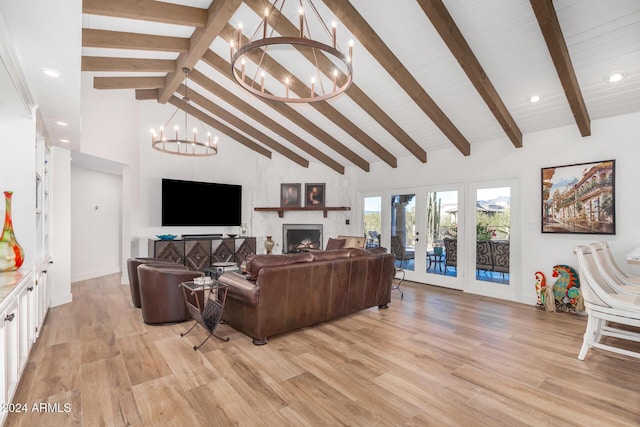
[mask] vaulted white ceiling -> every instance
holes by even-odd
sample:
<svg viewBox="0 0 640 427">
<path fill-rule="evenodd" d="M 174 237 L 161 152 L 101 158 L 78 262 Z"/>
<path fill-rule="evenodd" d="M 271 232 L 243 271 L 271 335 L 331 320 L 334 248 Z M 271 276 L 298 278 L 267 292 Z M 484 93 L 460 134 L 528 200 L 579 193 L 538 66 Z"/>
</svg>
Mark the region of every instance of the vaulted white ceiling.
<svg viewBox="0 0 640 427">
<path fill-rule="evenodd" d="M 323 113 L 308 105 L 293 108 L 314 126 L 303 126 L 301 120 L 285 116 L 282 109 L 273 109 L 244 90 L 228 77 L 229 46 L 225 31 L 210 44 L 208 54 L 222 58 L 228 65 L 216 69 L 204 57 L 194 67 L 200 77 L 189 80 L 189 87 L 244 123 L 233 123 L 194 101 L 199 109 L 269 151 L 278 151 L 259 135 L 268 137 L 286 152 L 312 162 L 322 162 L 338 171 L 345 167 L 367 168 L 370 163 L 384 161 L 392 168 L 396 158 L 425 155 L 434 150 L 457 146 L 453 138 L 443 133 L 444 126 L 415 101 L 416 91 L 406 90 L 414 81 L 433 101 L 467 143 L 473 156 L 473 145 L 500 139 L 515 150 L 518 144 L 508 128 L 501 124 L 490 107 L 465 71 L 472 69 L 472 61 L 463 54 L 463 67 L 428 16 L 426 9 L 439 1 L 352 0 L 348 1 L 313 1 L 325 22 L 338 21 L 338 44 L 345 47 L 350 37 L 354 39 L 354 87 L 348 93 L 328 102 Z M 15 51 L 55 145 L 66 145 L 58 140 L 69 139 L 71 148 L 77 147 L 81 137 L 80 108 L 81 57 L 116 57 L 179 60 L 178 52 L 91 47 L 87 42 L 87 31 L 98 30 L 189 38 L 197 27 L 158 22 L 144 18 L 132 19 L 84 12 L 81 1 L 49 2 L 26 0 L 11 2 L 2 0 L 0 9 Z M 543 25 L 533 6 L 545 7 L 546 0 L 443 0 L 445 8 L 481 68 L 481 83 L 496 89 L 487 96 L 502 104 L 513 133 L 523 133 L 522 144 L 527 145 L 527 133 L 568 125 L 576 125 L 576 132 L 584 133 L 568 99 L 543 34 Z M 552 5 L 563 37 L 588 120 L 640 111 L 640 2 L 636 0 L 555 0 Z M 241 21 L 249 38 L 262 19 L 249 6 L 268 3 L 247 1 L 235 9 L 227 24 L 235 28 Z M 303 139 L 307 146 L 296 144 L 245 109 L 231 95 L 262 112 Z M 95 77 L 166 76 L 168 72 L 99 71 L 85 71 Z M 85 0 L 85 9 L 91 2 L 106 10 L 111 5 L 132 8 L 148 0 Z M 402 63 L 403 71 L 384 69 L 386 47 Z M 208 10 L 211 0 L 174 0 L 170 3 Z M 60 70 L 63 77 L 53 80 L 42 75 L 43 66 Z M 604 79 L 612 71 L 624 72 L 625 78 L 614 85 Z M 364 25 L 355 25 L 362 17 L 380 40 L 365 35 Z M 377 116 L 362 101 L 364 95 L 381 111 Z M 534 104 L 528 101 L 533 93 L 543 98 Z M 64 129 L 56 124 L 60 119 L 71 124 Z M 233 137 L 221 135 L 227 141 Z"/>
</svg>

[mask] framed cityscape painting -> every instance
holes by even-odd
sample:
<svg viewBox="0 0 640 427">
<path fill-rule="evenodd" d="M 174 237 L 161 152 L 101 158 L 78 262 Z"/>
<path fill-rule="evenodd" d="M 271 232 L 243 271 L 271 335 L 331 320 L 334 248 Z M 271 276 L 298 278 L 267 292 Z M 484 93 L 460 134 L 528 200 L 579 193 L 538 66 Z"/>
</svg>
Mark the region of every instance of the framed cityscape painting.
<svg viewBox="0 0 640 427">
<path fill-rule="evenodd" d="M 542 204 L 541 229 L 542 233 L 594 234 L 615 235 L 615 160 L 609 160 L 589 163 L 584 163 L 561 166 L 542 168 L 541 173 Z"/>
</svg>

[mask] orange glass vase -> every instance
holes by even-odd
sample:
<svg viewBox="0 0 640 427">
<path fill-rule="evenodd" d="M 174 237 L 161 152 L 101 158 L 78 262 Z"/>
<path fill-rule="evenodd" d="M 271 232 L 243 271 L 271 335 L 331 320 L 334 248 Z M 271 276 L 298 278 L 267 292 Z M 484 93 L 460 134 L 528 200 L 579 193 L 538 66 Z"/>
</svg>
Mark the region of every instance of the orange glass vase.
<svg viewBox="0 0 640 427">
<path fill-rule="evenodd" d="M 17 241 L 13 229 L 11 207 L 12 195 L 13 193 L 9 191 L 5 191 L 5 217 L 4 224 L 0 238 L 0 272 L 3 272 L 17 270 L 24 263 L 24 251 Z"/>
</svg>

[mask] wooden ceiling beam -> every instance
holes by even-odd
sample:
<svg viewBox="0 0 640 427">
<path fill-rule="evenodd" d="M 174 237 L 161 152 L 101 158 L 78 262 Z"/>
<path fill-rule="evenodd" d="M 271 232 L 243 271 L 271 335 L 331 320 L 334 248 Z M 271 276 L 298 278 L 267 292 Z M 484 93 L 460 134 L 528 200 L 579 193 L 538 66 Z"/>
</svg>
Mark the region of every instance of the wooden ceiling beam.
<svg viewBox="0 0 640 427">
<path fill-rule="evenodd" d="M 577 125 L 582 136 L 585 137 L 591 135 L 590 122 L 590 118 L 583 98 L 565 41 L 552 0 L 530 0 L 531 5 L 546 43 L 549 52 L 552 59 Z"/>
<path fill-rule="evenodd" d="M 93 87 L 96 89 L 156 89 L 164 87 L 165 77 L 94 77 L 94 82 Z"/>
<path fill-rule="evenodd" d="M 196 108 L 191 108 L 187 114 L 207 124 L 230 138 L 252 150 L 268 158 L 272 158 L 272 153 L 260 145 L 226 125 Z M 135 94 L 137 100 L 158 100 L 159 94 L 159 89 L 138 89 Z M 185 104 L 183 100 L 173 95 L 168 102 L 184 112 Z"/>
<path fill-rule="evenodd" d="M 334 14 L 350 31 L 400 86 L 454 145 L 463 155 L 468 156 L 470 152 L 470 144 L 462 134 L 453 124 L 444 113 L 383 41 L 350 2 L 341 0 L 322 0 L 331 9 Z"/>
<path fill-rule="evenodd" d="M 156 100 L 157 102 L 158 96 L 158 89 L 136 89 L 135 92 L 135 96 L 136 100 Z"/>
<path fill-rule="evenodd" d="M 219 0 L 213 1 L 209 9 L 207 23 L 204 28 L 197 28 L 193 33 L 190 39 L 190 48 L 188 52 L 180 54 L 177 60 L 177 67 L 176 71 L 167 75 L 166 81 L 166 85 L 160 92 L 159 102 L 164 103 L 171 97 L 184 78 L 183 68 L 193 69 L 195 65 L 209 48 L 213 41 L 219 34 L 241 4 L 243 0 Z"/>
<path fill-rule="evenodd" d="M 498 94 L 458 27 L 441 0 L 417 0 L 419 4 L 446 45 L 457 60 L 465 73 L 485 102 L 515 147 L 520 148 L 523 143 L 522 133 Z"/>
<path fill-rule="evenodd" d="M 370 168 L 369 163 L 365 160 L 301 114 L 297 110 L 285 103 L 270 102 L 264 99 L 258 98 L 274 110 L 294 123 L 299 127 L 324 144 L 363 170 L 368 172 Z M 221 57 L 209 49 L 201 59 L 220 73 L 233 80 L 230 71 L 230 64 Z M 254 84 L 247 76 L 247 83 Z"/>
<path fill-rule="evenodd" d="M 106 72 L 174 72 L 176 68 L 176 60 L 152 59 L 128 58 L 104 57 L 82 56 L 81 63 L 81 71 Z"/>
<path fill-rule="evenodd" d="M 288 129 L 258 110 L 203 74 L 196 70 L 190 72 L 190 79 L 204 89 L 205 89 L 272 131 L 278 134 L 300 149 L 307 153 L 339 173 L 344 175 L 344 166 L 340 164 L 316 148 Z"/>
<path fill-rule="evenodd" d="M 187 52 L 189 49 L 189 38 L 184 38 L 142 34 L 102 30 L 82 28 L 82 47 L 89 47 L 138 50 L 152 51 L 175 52 Z"/>
<path fill-rule="evenodd" d="M 237 142 L 238 142 L 250 149 L 268 158 L 273 157 L 271 152 L 240 133 L 229 127 L 198 109 L 190 109 L 189 114 L 221 132 Z M 184 111 L 184 101 L 176 96 L 172 96 L 168 102 L 171 104 Z M 221 144 L 219 142 L 219 149 Z"/>
<path fill-rule="evenodd" d="M 350 87 L 345 93 L 349 97 L 375 120 L 391 135 L 419 160 L 424 163 L 427 161 L 427 152 L 421 147 L 359 87 L 353 82 Z M 277 8 L 273 8 L 270 13 L 269 20 L 277 24 L 279 36 L 292 37 L 299 35 L 299 29 L 284 16 L 282 16 Z M 314 64 L 317 62 L 320 70 L 330 79 L 333 79 L 332 73 L 335 66 L 324 54 L 314 55 L 312 51 L 298 46 L 294 46 L 308 61 Z M 245 4 L 251 8 L 257 15 L 262 15 L 264 8 L 264 0 L 245 0 Z"/>
<path fill-rule="evenodd" d="M 314 108 L 342 129 L 378 157 L 392 167 L 397 167 L 397 158 L 388 151 L 340 112 L 325 101 L 321 101 L 306 104 Z M 272 75 L 278 75 L 282 76 L 290 74 L 287 70 L 270 56 L 266 54 L 262 55 L 259 51 L 254 52 L 250 51 L 245 54 L 254 62 L 263 64 L 264 69 Z M 292 79 L 289 88 L 290 92 L 297 94 L 299 96 L 305 96 L 309 94 L 311 88 L 296 79 Z M 233 37 L 236 31 L 231 25 L 227 24 L 221 35 L 224 39 L 229 40 Z M 247 38 L 243 36 L 243 44 L 250 42 Z"/>
<path fill-rule="evenodd" d="M 82 9 L 83 13 L 88 14 L 141 20 L 196 27 L 204 27 L 207 21 L 207 10 L 199 8 L 149 0 L 82 0 Z"/>
<path fill-rule="evenodd" d="M 309 166 L 309 161 L 304 158 L 253 127 L 227 111 L 192 89 L 189 89 L 188 94 L 190 101 L 200 106 L 222 120 L 244 133 L 258 141 L 287 158 L 306 168 Z M 177 89 L 178 94 L 185 96 L 186 91 L 185 85 L 180 85 Z M 188 113 L 193 116 L 198 110 L 196 108 L 191 108 Z"/>
</svg>

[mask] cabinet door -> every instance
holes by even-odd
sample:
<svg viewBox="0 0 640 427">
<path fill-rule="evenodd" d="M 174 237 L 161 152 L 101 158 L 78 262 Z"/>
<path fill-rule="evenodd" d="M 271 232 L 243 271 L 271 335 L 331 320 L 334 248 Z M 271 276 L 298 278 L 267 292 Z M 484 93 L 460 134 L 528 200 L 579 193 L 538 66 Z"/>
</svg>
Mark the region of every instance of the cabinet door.
<svg viewBox="0 0 640 427">
<path fill-rule="evenodd" d="M 48 270 L 45 269 L 39 272 L 36 278 L 34 296 L 35 301 L 34 318 L 35 319 L 34 326 L 34 332 L 36 339 L 39 335 L 40 331 L 48 310 Z"/>
<path fill-rule="evenodd" d="M 19 344 L 19 330 L 18 299 L 16 298 L 9 304 L 4 312 L 0 313 L 0 319 L 3 338 L 2 345 L 4 346 L 3 353 L 4 358 L 2 367 L 4 375 L 2 384 L 4 396 L 1 402 L 10 402 L 12 398 L 18 382 Z"/>
<path fill-rule="evenodd" d="M 27 362 L 30 349 L 33 343 L 33 334 L 32 329 L 35 329 L 31 318 L 33 309 L 33 282 L 28 282 L 22 289 L 17 296 L 18 304 L 18 372 L 20 372 L 22 367 Z"/>
<path fill-rule="evenodd" d="M 217 239 L 211 240 L 212 252 L 211 259 L 211 263 L 226 262 L 234 261 L 235 251 L 234 239 Z"/>
<path fill-rule="evenodd" d="M 238 266 L 239 266 L 243 263 L 247 256 L 251 255 L 256 253 L 256 237 L 247 237 L 245 238 L 239 238 L 235 239 L 235 260 Z"/>
<path fill-rule="evenodd" d="M 163 259 L 169 260 L 176 263 L 184 264 L 185 246 L 183 241 L 155 241 L 155 257 Z"/>
<path fill-rule="evenodd" d="M 201 271 L 205 268 L 209 267 L 211 263 L 211 248 L 212 250 L 211 240 L 185 240 L 185 265 L 192 269 L 192 270 Z"/>
</svg>

